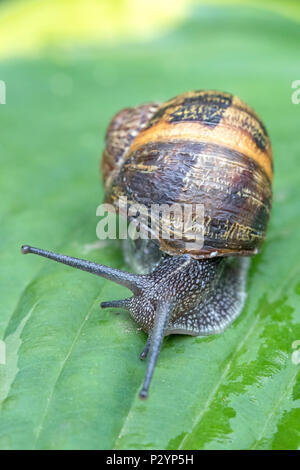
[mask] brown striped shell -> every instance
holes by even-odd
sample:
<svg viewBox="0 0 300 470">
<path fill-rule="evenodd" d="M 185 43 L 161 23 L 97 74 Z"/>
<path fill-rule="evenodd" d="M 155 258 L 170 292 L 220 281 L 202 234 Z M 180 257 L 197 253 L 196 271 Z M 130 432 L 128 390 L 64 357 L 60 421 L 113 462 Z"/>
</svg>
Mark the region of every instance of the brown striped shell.
<svg viewBox="0 0 300 470">
<path fill-rule="evenodd" d="M 264 125 L 256 113 L 239 98 L 228 93 L 207 90 L 184 93 L 159 106 L 155 103 L 121 111 L 111 122 L 106 137 L 106 148 L 103 155 L 102 166 L 106 191 L 106 201 L 117 205 L 119 197 L 127 196 L 128 205 L 138 203 L 149 207 L 153 204 L 204 204 L 204 245 L 189 249 L 185 239 L 164 239 L 160 237 L 157 242 L 163 251 L 172 255 L 188 253 L 195 258 L 205 258 L 213 256 L 244 255 L 255 254 L 264 239 L 272 203 L 272 180 L 273 172 L 271 143 Z M 175 234 L 177 228 L 171 227 Z"/>
</svg>

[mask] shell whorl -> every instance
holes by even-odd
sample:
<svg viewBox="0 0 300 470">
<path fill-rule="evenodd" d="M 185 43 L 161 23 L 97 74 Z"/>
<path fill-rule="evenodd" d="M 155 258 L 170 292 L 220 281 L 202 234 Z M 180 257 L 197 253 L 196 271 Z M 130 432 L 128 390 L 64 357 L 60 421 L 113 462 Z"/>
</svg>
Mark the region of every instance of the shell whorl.
<svg viewBox="0 0 300 470">
<path fill-rule="evenodd" d="M 106 186 L 107 200 L 116 203 L 120 196 L 126 196 L 129 204 L 141 203 L 148 207 L 152 204 L 204 204 L 204 246 L 187 251 L 185 240 L 160 238 L 158 242 L 162 250 L 172 255 L 189 252 L 194 258 L 204 258 L 212 256 L 247 255 L 256 253 L 264 238 L 272 204 L 272 183 L 273 171 L 271 143 L 266 128 L 258 116 L 248 105 L 238 98 L 228 93 L 213 91 L 196 91 L 182 94 L 168 101 L 149 113 L 147 122 L 142 125 L 123 153 L 121 162 Z"/>
<path fill-rule="evenodd" d="M 159 103 L 149 103 L 132 108 L 127 108 L 123 109 L 114 116 L 109 125 L 106 132 L 105 141 L 106 146 L 101 159 L 101 172 L 104 185 L 106 190 L 110 187 L 124 161 L 125 156 L 132 142 L 143 128 L 148 124 L 149 120 L 154 114 L 156 112 L 160 105 Z"/>
</svg>

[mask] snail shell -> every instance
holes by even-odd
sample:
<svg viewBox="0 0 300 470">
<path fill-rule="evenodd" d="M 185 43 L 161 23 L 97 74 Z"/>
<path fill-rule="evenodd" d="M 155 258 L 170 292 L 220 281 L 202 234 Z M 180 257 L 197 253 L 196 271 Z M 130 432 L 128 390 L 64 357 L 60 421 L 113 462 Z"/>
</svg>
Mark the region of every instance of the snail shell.
<svg viewBox="0 0 300 470">
<path fill-rule="evenodd" d="M 102 165 L 106 190 L 106 201 L 116 204 L 120 196 L 126 196 L 129 204 L 142 204 L 150 208 L 151 204 L 204 204 L 204 244 L 189 249 L 186 239 L 177 239 L 176 227 L 170 226 L 171 240 L 160 237 L 157 241 L 161 250 L 171 255 L 188 253 L 196 259 L 214 256 L 251 255 L 256 253 L 264 238 L 272 204 L 272 185 L 273 171 L 271 143 L 266 128 L 254 110 L 239 98 L 228 93 L 207 90 L 184 93 L 160 105 L 155 103 L 121 111 L 110 124 L 106 139 L 107 147 L 103 154 Z"/>
</svg>

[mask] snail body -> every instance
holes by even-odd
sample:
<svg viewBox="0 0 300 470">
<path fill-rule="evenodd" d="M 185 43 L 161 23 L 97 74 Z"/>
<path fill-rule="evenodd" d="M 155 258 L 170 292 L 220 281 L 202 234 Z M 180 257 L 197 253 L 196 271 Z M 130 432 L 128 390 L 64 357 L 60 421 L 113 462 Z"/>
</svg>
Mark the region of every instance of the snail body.
<svg viewBox="0 0 300 470">
<path fill-rule="evenodd" d="M 26 246 L 22 248 L 24 253 L 32 252 L 105 277 L 129 288 L 134 293 L 131 298 L 101 303 L 102 308 L 110 307 L 125 308 L 148 335 L 148 340 L 140 358 L 144 358 L 149 354 L 148 366 L 140 398 L 146 398 L 154 369 L 164 337 L 169 334 L 206 335 L 220 333 L 241 313 L 246 296 L 246 282 L 250 256 L 257 253 L 264 239 L 272 203 L 272 176 L 273 172 L 271 143 L 264 125 L 256 113 L 240 99 L 228 93 L 212 91 L 198 91 L 181 94 L 163 104 L 153 103 L 122 110 L 112 120 L 106 133 L 106 144 L 101 163 L 103 180 L 106 194 L 105 201 L 111 203 L 122 213 L 118 201 L 126 197 L 129 206 L 138 205 L 149 209 L 154 205 L 178 205 L 195 207 L 198 203 L 204 206 L 203 224 L 193 225 L 193 235 L 201 235 L 201 244 L 189 233 L 178 233 L 182 227 L 171 218 L 165 220 L 159 211 L 154 218 L 154 224 L 157 229 L 155 238 L 147 216 L 141 221 L 147 239 L 126 240 L 124 255 L 138 273 L 134 274 Z M 165 238 L 163 228 L 167 223 L 170 236 Z"/>
</svg>

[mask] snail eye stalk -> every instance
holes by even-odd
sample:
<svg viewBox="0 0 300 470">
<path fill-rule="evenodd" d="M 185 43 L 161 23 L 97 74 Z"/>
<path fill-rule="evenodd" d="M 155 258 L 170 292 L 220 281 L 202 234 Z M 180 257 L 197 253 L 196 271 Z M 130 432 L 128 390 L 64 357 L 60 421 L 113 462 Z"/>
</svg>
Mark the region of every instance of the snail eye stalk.
<svg viewBox="0 0 300 470">
<path fill-rule="evenodd" d="M 45 250 L 27 245 L 23 245 L 20 251 L 24 254 L 32 253 L 55 261 L 99 276 L 115 282 L 130 289 L 134 294 L 138 294 L 141 290 L 144 284 L 142 281 L 143 276 L 136 275 L 128 272 L 89 261 L 68 256 Z"/>
<path fill-rule="evenodd" d="M 150 295 L 151 284 L 151 276 L 138 275 L 123 271 L 93 262 L 72 257 L 41 249 L 27 245 L 23 245 L 20 250 L 24 254 L 33 254 L 47 258 L 55 261 L 105 278 L 126 287 L 132 291 L 134 296 L 127 299 L 104 302 L 100 303 L 102 308 L 124 308 L 130 310 L 134 305 L 136 296 L 141 297 Z M 150 333 L 145 347 L 140 357 L 144 360 L 149 353 L 147 368 L 142 388 L 139 394 L 141 399 L 147 399 L 149 388 L 155 367 L 162 345 L 165 334 L 172 310 L 170 304 L 165 303 L 158 306 L 155 314 L 153 327 Z"/>
</svg>

